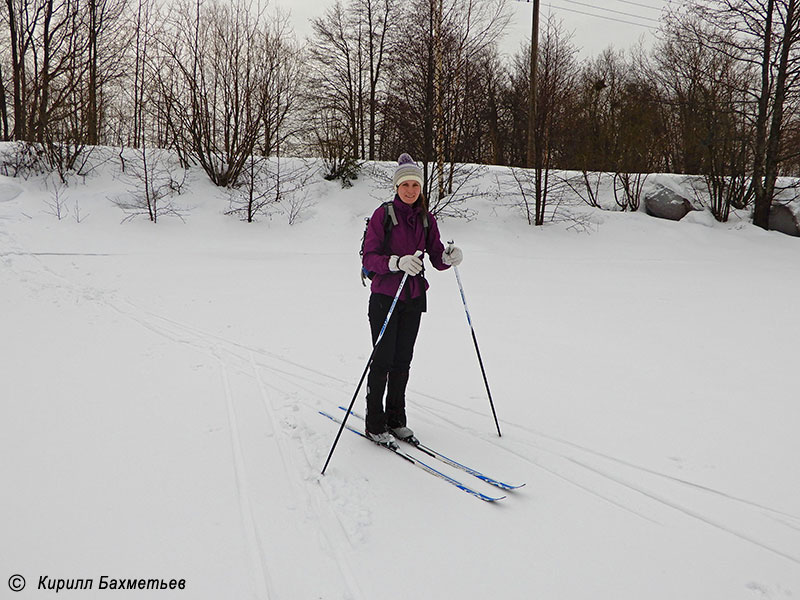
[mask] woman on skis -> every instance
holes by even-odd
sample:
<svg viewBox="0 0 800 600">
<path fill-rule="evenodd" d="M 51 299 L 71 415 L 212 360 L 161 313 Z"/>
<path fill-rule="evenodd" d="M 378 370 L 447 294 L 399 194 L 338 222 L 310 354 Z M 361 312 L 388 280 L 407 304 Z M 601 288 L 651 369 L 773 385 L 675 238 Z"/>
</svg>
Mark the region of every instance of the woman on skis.
<svg viewBox="0 0 800 600">
<path fill-rule="evenodd" d="M 423 172 L 409 155 L 404 153 L 400 157 L 393 177 L 394 199 L 376 209 L 369 221 L 364 240 L 362 264 L 365 271 L 373 273 L 368 314 L 374 346 L 404 274 L 408 276 L 393 313 L 373 357 L 367 380 L 366 409 L 366 436 L 381 445 L 396 446 L 393 438 L 415 442 L 413 431 L 406 425 L 405 394 L 414 347 L 422 315 L 426 310 L 426 292 L 428 285 L 425 275 L 425 257 L 434 268 L 441 271 L 460 264 L 463 257 L 462 251 L 454 245 L 446 252 L 441 240 L 435 217 L 429 212 L 427 202 L 422 192 Z M 392 227 L 385 227 L 388 218 Z"/>
</svg>

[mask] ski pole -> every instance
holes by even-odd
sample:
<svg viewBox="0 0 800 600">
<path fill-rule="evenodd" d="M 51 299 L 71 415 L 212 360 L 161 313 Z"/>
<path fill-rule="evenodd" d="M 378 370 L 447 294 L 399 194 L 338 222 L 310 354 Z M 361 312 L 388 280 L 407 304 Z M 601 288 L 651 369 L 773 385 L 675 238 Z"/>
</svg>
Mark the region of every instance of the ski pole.
<svg viewBox="0 0 800 600">
<path fill-rule="evenodd" d="M 499 438 L 502 436 L 487 378 L 476 336 L 467 304 L 461 280 L 457 266 L 453 266 L 461 297 L 465 310 L 467 320 L 471 330 L 472 337 L 478 360 L 481 370 L 489 401 Z M 448 242 L 447 255 L 451 251 L 454 242 L 452 240 Z"/>
<path fill-rule="evenodd" d="M 408 273 L 404 272 L 402 279 L 378 336 L 375 342 L 371 353 L 348 408 L 339 429 L 321 473 L 324 477 L 325 472 L 345 426 L 345 424 L 351 412 L 361 387 L 374 357 L 377 348 L 384 334 L 390 319 L 397 303 L 402 290 L 408 277 Z"/>
</svg>

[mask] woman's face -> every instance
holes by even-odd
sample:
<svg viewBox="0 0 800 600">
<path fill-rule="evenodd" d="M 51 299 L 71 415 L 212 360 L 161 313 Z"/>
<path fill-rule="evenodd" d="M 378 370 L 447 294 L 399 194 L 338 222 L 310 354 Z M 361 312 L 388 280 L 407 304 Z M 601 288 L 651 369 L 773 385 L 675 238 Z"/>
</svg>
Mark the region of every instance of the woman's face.
<svg viewBox="0 0 800 600">
<path fill-rule="evenodd" d="M 419 198 L 421 191 L 421 187 L 418 181 L 412 180 L 407 180 L 400 184 L 398 188 L 398 194 L 401 200 L 408 205 L 412 205 Z"/>
</svg>

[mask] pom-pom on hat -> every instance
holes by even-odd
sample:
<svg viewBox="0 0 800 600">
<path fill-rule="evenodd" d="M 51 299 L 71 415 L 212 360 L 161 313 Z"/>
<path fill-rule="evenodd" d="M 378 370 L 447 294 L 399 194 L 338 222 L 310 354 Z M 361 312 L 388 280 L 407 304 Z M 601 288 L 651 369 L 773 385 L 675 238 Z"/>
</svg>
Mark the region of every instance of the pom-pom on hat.
<svg viewBox="0 0 800 600">
<path fill-rule="evenodd" d="M 403 182 L 411 180 L 417 181 L 422 187 L 423 183 L 423 172 L 410 155 L 406 153 L 402 153 L 398 159 L 398 165 L 394 173 L 393 182 L 395 188 L 399 187 Z"/>
</svg>

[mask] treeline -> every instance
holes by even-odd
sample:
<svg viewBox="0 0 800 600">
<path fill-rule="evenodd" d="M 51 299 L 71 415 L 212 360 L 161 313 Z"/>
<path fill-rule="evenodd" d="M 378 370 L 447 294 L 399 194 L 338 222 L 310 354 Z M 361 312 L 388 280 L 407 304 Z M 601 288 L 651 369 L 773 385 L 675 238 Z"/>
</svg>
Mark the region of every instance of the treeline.
<svg viewBox="0 0 800 600">
<path fill-rule="evenodd" d="M 310 39 L 298 42 L 285 17 L 243 0 L 180 0 L 167 4 L 153 0 L 6 0 L 0 51 L 0 128 L 3 139 L 25 142 L 33 157 L 61 170 L 74 168 L 87 146 L 172 149 L 185 164 L 199 164 L 217 185 L 231 187 L 242 180 L 254 156 L 306 155 L 324 157 L 330 177 L 349 178 L 362 160 L 391 160 L 408 151 L 424 165 L 429 196 L 452 193 L 460 163 L 530 166 L 537 171 L 535 199 L 545 205 L 549 169 L 581 171 L 590 203 L 593 191 L 589 172 L 611 172 L 632 204 L 641 175 L 658 171 L 705 175 L 713 212 L 722 221 L 731 207 L 754 206 L 754 222 L 765 227 L 778 175 L 800 175 L 800 123 L 797 110 L 800 22 L 796 0 L 697 0 L 669 13 L 654 48 L 622 51 L 611 48 L 591 59 L 579 60 L 575 43 L 555 19 L 543 19 L 538 48 L 536 121 L 529 124 L 529 45 L 508 59 L 497 48 L 511 16 L 508 0 L 340 0 L 314 20 Z M 527 133 L 534 126 L 535 164 L 526 165 Z"/>
</svg>

